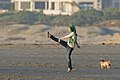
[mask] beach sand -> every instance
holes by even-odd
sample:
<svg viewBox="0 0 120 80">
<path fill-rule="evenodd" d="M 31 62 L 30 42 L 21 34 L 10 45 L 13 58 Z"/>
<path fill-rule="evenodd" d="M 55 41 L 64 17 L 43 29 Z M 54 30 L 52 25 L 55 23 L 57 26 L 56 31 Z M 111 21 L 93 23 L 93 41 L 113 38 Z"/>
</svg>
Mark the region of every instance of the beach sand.
<svg viewBox="0 0 120 80">
<path fill-rule="evenodd" d="M 120 45 L 81 45 L 80 44 L 81 48 L 75 48 L 74 52 L 72 54 L 72 58 L 73 68 L 72 72 L 68 73 L 66 72 L 67 70 L 66 53 L 66 49 L 59 45 L 32 45 L 21 47 L 22 46 L 17 47 L 9 46 L 10 47 L 4 45 L 4 47 L 0 47 L 0 80 L 119 80 L 120 78 L 119 74 L 120 74 L 120 52 Z M 99 60 L 102 60 L 100 59 L 110 60 L 112 61 L 112 65 L 111 69 L 107 70 L 108 69 L 102 70 L 100 69 L 99 64 Z"/>
<path fill-rule="evenodd" d="M 67 27 L 56 27 L 44 25 L 31 25 L 16 24 L 12 25 L 0 25 L 0 80 L 120 80 L 120 50 L 120 28 L 118 27 L 76 27 L 78 35 L 78 42 L 80 46 L 80 48 L 75 48 L 74 53 L 73 51 L 72 58 L 73 68 L 72 72 L 68 73 L 67 72 L 66 49 L 59 45 L 55 42 L 47 38 L 47 34 L 46 34 L 48 31 L 59 38 L 60 37 L 68 34 Z M 110 60 L 112 61 L 112 65 L 111 69 L 107 70 L 101 70 L 99 66 L 99 62 L 101 59 Z"/>
</svg>

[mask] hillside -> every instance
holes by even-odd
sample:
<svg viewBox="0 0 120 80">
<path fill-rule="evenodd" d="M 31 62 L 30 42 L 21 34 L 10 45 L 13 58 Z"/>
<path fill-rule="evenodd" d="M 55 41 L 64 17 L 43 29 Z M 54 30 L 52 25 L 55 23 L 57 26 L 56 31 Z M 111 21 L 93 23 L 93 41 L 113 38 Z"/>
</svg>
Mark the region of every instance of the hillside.
<svg viewBox="0 0 120 80">
<path fill-rule="evenodd" d="M 58 27 L 43 25 L 33 25 L 29 26 L 31 25 L 13 24 L 15 25 L 7 25 L 7 26 L 5 25 L 0 27 L 0 44 L 56 44 L 55 42 L 47 38 L 47 34 L 46 34 L 48 31 L 58 37 L 61 37 L 68 34 L 67 29 L 67 27 Z M 120 42 L 120 28 L 118 27 L 76 27 L 77 29 L 79 44 L 119 44 Z"/>
<path fill-rule="evenodd" d="M 95 26 L 101 27 L 105 26 L 103 27 L 120 27 L 120 20 L 109 20 L 107 21 L 106 21 L 95 24 Z"/>
</svg>

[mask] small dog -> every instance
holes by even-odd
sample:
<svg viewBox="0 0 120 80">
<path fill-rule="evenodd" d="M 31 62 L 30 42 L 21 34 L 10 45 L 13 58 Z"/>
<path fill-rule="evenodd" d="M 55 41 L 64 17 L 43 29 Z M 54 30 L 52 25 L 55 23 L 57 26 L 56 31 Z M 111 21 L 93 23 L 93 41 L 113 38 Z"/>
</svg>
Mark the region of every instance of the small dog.
<svg viewBox="0 0 120 80">
<path fill-rule="evenodd" d="M 112 64 L 112 63 L 109 59 L 108 61 L 100 60 L 99 62 L 101 69 L 105 69 L 106 67 L 106 69 L 110 69 Z"/>
</svg>

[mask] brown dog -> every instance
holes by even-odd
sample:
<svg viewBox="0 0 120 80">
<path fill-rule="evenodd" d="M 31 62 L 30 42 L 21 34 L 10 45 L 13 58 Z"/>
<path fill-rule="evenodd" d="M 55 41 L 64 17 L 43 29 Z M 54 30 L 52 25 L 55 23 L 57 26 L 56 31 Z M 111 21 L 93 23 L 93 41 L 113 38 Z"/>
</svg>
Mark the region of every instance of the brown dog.
<svg viewBox="0 0 120 80">
<path fill-rule="evenodd" d="M 112 64 L 112 63 L 109 59 L 108 61 L 100 60 L 99 62 L 101 69 L 106 69 L 104 68 L 110 69 Z"/>
</svg>

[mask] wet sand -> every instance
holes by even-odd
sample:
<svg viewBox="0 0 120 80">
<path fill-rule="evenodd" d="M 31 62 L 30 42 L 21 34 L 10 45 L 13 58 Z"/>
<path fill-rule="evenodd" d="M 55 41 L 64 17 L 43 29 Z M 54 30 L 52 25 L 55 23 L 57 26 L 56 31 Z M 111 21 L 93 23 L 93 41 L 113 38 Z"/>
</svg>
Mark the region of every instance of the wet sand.
<svg viewBox="0 0 120 80">
<path fill-rule="evenodd" d="M 30 46 L 30 45 L 22 46 L 2 45 L 0 48 L 0 80 L 120 80 L 120 45 L 81 45 L 81 48 L 77 49 L 78 48 L 75 49 L 72 55 L 73 71 L 69 73 L 65 72 L 67 71 L 66 53 L 66 49 L 59 45 L 34 45 Z M 110 60 L 112 61 L 112 65 L 111 69 L 107 70 L 108 69 L 102 70 L 101 70 L 98 63 L 100 59 Z"/>
</svg>

